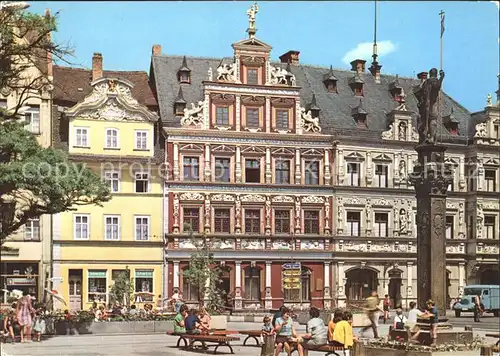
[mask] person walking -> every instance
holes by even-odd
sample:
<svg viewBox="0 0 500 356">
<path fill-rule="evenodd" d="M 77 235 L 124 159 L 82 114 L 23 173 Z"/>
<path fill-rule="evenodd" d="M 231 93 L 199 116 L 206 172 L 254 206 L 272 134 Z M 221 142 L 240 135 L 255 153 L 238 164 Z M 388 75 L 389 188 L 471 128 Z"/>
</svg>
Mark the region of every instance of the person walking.
<svg viewBox="0 0 500 356">
<path fill-rule="evenodd" d="M 386 322 L 389 318 L 389 314 L 391 303 L 391 301 L 388 294 L 386 294 L 384 299 L 383 302 L 384 321 L 384 324 L 386 324 Z"/>
<path fill-rule="evenodd" d="M 474 298 L 474 322 L 480 322 L 481 312 L 482 312 L 481 307 L 481 300 L 479 295 L 476 295 Z"/>
<path fill-rule="evenodd" d="M 32 315 L 34 311 L 32 306 L 31 297 L 23 291 L 23 295 L 18 301 L 16 307 L 16 313 L 17 321 L 20 327 L 20 337 L 21 343 L 26 342 L 31 342 L 31 337 Z"/>
<path fill-rule="evenodd" d="M 366 299 L 366 303 L 364 309 L 371 324 L 362 328 L 361 333 L 362 336 L 367 329 L 372 328 L 375 339 L 379 337 L 378 332 L 378 320 L 375 319 L 378 317 L 378 312 L 381 311 L 379 307 L 379 299 L 376 291 L 372 291 L 371 296 Z"/>
</svg>

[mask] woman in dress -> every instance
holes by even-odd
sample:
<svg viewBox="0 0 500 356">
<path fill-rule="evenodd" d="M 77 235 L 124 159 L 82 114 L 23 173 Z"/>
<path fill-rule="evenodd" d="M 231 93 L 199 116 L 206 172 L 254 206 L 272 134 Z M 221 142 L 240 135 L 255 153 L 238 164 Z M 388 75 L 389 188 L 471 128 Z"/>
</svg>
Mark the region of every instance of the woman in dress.
<svg viewBox="0 0 500 356">
<path fill-rule="evenodd" d="M 31 299 L 32 298 L 23 291 L 23 297 L 20 298 L 17 303 L 16 310 L 17 321 L 20 327 L 20 336 L 21 342 L 25 342 L 25 339 L 27 342 L 31 341 L 31 333 L 32 319 L 33 309 Z"/>
</svg>

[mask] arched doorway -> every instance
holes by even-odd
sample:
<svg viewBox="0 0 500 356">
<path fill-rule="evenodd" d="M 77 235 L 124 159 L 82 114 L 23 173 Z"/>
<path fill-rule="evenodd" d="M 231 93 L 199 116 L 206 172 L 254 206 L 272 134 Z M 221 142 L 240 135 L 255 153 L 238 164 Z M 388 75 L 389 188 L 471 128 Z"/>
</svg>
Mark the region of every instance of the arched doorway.
<svg viewBox="0 0 500 356">
<path fill-rule="evenodd" d="M 221 272 L 220 279 L 218 284 L 218 288 L 223 292 L 222 296 L 226 306 L 229 306 L 229 303 L 228 298 L 231 292 L 231 268 L 227 266 L 221 266 Z"/>
<path fill-rule="evenodd" d="M 388 286 L 388 290 L 389 296 L 392 302 L 392 305 L 397 308 L 402 306 L 402 297 L 401 293 L 402 281 L 402 275 L 403 271 L 394 267 L 393 269 L 388 272 L 389 282 Z"/>
<path fill-rule="evenodd" d="M 481 285 L 499 285 L 500 283 L 500 275 L 499 270 L 498 270 L 494 268 L 486 268 L 480 272 L 480 276 L 479 280 Z"/>
<path fill-rule="evenodd" d="M 378 286 L 378 272 L 369 268 L 355 268 L 346 272 L 347 281 L 345 288 L 346 292 L 346 296 L 348 300 L 361 300 L 366 298 L 370 295 L 373 290 L 377 290 Z"/>
</svg>

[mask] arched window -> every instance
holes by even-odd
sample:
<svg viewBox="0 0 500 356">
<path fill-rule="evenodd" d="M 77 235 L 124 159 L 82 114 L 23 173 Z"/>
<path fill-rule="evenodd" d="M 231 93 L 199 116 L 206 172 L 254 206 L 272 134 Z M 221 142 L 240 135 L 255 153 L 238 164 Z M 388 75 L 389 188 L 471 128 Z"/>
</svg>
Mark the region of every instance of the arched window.
<svg viewBox="0 0 500 356">
<path fill-rule="evenodd" d="M 107 128 L 109 129 L 106 129 L 106 136 L 105 147 L 108 148 L 119 148 L 119 136 L 118 129 L 111 128 Z"/>
<path fill-rule="evenodd" d="M 199 301 L 200 297 L 202 298 L 199 294 L 198 288 L 196 284 L 194 283 L 190 283 L 187 279 L 183 277 L 182 280 L 182 288 L 183 298 L 184 300 L 193 301 Z M 182 270 L 184 274 L 184 271 L 188 268 L 186 268 Z"/>
<path fill-rule="evenodd" d="M 378 284 L 378 277 L 376 272 L 370 269 L 364 268 L 357 268 L 351 270 L 346 273 L 347 280 L 346 287 L 346 295 L 348 300 L 361 300 L 367 298 L 373 290 L 377 290 Z"/>
<path fill-rule="evenodd" d="M 296 302 L 303 301 L 311 301 L 311 275 L 312 273 L 310 269 L 302 266 L 301 269 L 300 285 L 300 289 L 284 289 L 284 299 L 287 301 L 292 301 Z"/>
<path fill-rule="evenodd" d="M 253 267 L 248 267 L 244 269 L 245 274 L 244 278 L 245 286 L 244 292 L 245 294 L 245 298 L 251 300 L 260 300 L 261 295 L 260 294 L 260 269 Z"/>
</svg>

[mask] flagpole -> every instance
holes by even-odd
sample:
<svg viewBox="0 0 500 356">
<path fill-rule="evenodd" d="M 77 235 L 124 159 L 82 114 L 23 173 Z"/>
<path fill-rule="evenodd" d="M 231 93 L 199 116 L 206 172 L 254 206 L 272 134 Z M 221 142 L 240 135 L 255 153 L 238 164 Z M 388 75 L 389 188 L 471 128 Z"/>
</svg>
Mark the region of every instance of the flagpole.
<svg viewBox="0 0 500 356">
<path fill-rule="evenodd" d="M 441 10 L 439 14 L 441 19 L 440 24 L 440 70 L 443 70 L 443 37 L 445 29 L 444 24 L 445 14 L 443 10 Z M 439 128 L 440 132 L 442 128 L 442 116 L 441 112 L 442 92 L 443 92 L 442 83 L 441 84 L 440 90 L 438 98 L 439 121 L 440 123 Z"/>
</svg>

